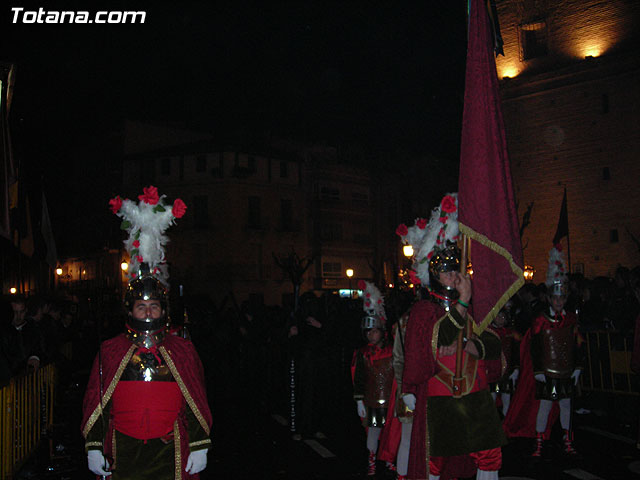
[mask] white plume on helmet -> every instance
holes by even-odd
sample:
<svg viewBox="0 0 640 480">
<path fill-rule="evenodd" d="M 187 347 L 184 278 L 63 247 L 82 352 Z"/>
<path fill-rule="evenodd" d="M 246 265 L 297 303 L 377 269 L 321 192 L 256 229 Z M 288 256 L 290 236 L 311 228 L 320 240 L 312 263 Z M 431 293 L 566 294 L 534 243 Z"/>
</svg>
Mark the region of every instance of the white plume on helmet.
<svg viewBox="0 0 640 480">
<path fill-rule="evenodd" d="M 414 251 L 412 268 L 422 285 L 430 286 L 429 261 L 435 252 L 445 247 L 448 242 L 455 242 L 459 235 L 458 212 L 458 193 L 448 193 L 442 200 L 439 205 L 432 210 L 428 222 L 421 218 L 416 219 L 413 226 L 406 228 L 406 235 L 401 235 L 402 225 L 396 231 L 401 237 L 403 244 L 412 246 Z"/>
<path fill-rule="evenodd" d="M 378 288 L 371 282 L 361 280 L 358 286 L 363 292 L 363 309 L 367 315 L 376 316 L 381 320 L 383 324 L 386 323 L 386 315 L 384 307 L 384 298 Z"/>
<path fill-rule="evenodd" d="M 172 206 L 165 203 L 166 195 L 158 196 L 156 187 L 151 186 L 144 189 L 144 195 L 139 196 L 139 202 L 127 199 L 122 200 L 118 197 L 110 201 L 114 213 L 123 219 L 121 226 L 129 235 L 123 244 L 130 256 L 130 265 L 129 272 L 130 280 L 136 277 L 141 263 L 147 263 L 151 273 L 164 284 L 168 284 L 168 270 L 165 261 L 165 246 L 170 241 L 164 233 L 168 227 L 174 224 L 176 218 L 181 218 L 186 208 L 183 201 L 177 198 Z"/>
</svg>

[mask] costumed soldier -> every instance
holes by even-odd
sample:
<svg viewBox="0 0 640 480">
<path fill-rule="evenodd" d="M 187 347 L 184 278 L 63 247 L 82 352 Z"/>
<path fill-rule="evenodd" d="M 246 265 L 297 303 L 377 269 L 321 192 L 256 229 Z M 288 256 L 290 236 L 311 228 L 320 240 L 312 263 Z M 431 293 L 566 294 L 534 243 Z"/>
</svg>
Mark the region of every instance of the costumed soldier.
<svg viewBox="0 0 640 480">
<path fill-rule="evenodd" d="M 393 347 L 393 356 L 394 382 L 389 410 L 393 417 L 392 421 L 388 422 L 381 440 L 381 448 L 384 447 L 384 456 L 389 452 L 391 461 L 396 461 L 397 480 L 405 480 L 407 475 L 413 417 L 413 411 L 405 404 L 402 393 L 402 381 L 404 366 L 404 347 L 407 327 L 410 315 L 408 310 L 401 316 L 396 324 Z M 396 431 L 396 420 L 400 425 L 399 439 Z M 382 454 L 381 458 L 386 459 Z"/>
<path fill-rule="evenodd" d="M 207 401 L 202 364 L 192 343 L 185 339 L 168 333 L 167 306 L 168 287 L 164 248 L 167 241 L 164 231 L 185 213 L 186 207 L 179 198 L 171 206 L 164 203 L 164 195 L 159 198 L 156 187 L 145 188 L 138 203 L 116 197 L 110 201 L 112 211 L 123 219 L 121 227 L 130 234 L 124 245 L 131 255 L 131 272 L 124 305 L 130 310 L 125 332 L 102 343 L 92 369 L 84 399 L 82 428 L 90 471 L 99 476 L 111 476 L 115 479 L 194 479 L 206 467 L 212 419 Z"/>
<path fill-rule="evenodd" d="M 506 441 L 496 409 L 488 388 L 483 359 L 499 358 L 501 350 L 500 338 L 488 329 L 479 334 L 473 332 L 473 320 L 467 312 L 471 298 L 471 281 L 468 275 L 460 273 L 460 252 L 455 243 L 458 237 L 457 206 L 457 193 L 446 195 L 439 206 L 434 209 L 428 223 L 423 219 L 418 219 L 410 232 L 403 224 L 396 230 L 405 243 L 413 242 L 414 255 L 413 268 L 420 283 L 431 290 L 431 300 L 422 300 L 412 307 L 405 340 L 405 360 L 402 386 L 404 402 L 414 411 L 408 478 L 434 480 L 450 476 L 469 476 L 469 470 L 460 470 L 472 463 L 471 472 L 476 471 L 476 479 L 497 479 L 502 460 L 501 447 Z M 416 229 L 425 230 L 422 235 L 416 235 Z"/>
<path fill-rule="evenodd" d="M 366 314 L 362 321 L 361 327 L 368 344 L 355 351 L 352 363 L 353 389 L 353 396 L 357 406 L 357 411 L 367 431 L 368 467 L 368 476 L 376 475 L 376 457 L 381 432 L 387 420 L 388 410 L 393 381 L 392 346 L 388 340 L 385 328 L 386 318 L 384 307 L 384 299 L 376 286 L 369 282 L 360 281 L 358 286 L 364 292 L 363 307 Z"/>
<path fill-rule="evenodd" d="M 487 378 L 490 390 L 495 401 L 499 394 L 502 405 L 502 417 L 506 417 L 510 404 L 511 397 L 515 390 L 515 386 L 519 376 L 520 354 L 520 343 L 522 337 L 513 326 L 510 301 L 497 314 L 491 324 L 492 330 L 498 333 L 501 340 L 502 348 L 502 353 L 500 358 L 486 362 L 487 366 Z"/>
<path fill-rule="evenodd" d="M 513 400 L 511 409 L 505 421 L 505 430 L 509 436 L 535 437 L 536 441 L 533 456 L 539 458 L 542 454 L 544 440 L 548 439 L 558 413 L 554 406 L 557 402 L 559 407 L 560 421 L 563 431 L 563 447 L 566 454 L 575 455 L 571 419 L 571 401 L 575 393 L 581 371 L 583 340 L 579 332 L 575 313 L 564 311 L 568 290 L 568 280 L 562 255 L 558 245 L 550 251 L 546 283 L 549 307 L 533 321 L 523 340 L 521 348 L 521 380 Z M 535 412 L 535 416 L 529 412 Z"/>
</svg>

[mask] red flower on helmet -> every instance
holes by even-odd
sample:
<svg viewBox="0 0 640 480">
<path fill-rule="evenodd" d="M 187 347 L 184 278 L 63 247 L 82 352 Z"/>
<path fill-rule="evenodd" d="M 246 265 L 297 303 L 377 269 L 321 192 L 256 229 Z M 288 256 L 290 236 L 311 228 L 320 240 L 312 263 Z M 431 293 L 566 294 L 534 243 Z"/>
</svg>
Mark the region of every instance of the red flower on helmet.
<svg viewBox="0 0 640 480">
<path fill-rule="evenodd" d="M 417 225 L 419 229 L 425 229 L 426 226 L 428 222 L 427 223 L 427 219 L 421 218 L 416 221 L 416 225 Z"/>
<path fill-rule="evenodd" d="M 457 210 L 456 201 L 454 197 L 450 195 L 448 195 L 443 198 L 441 205 L 441 210 L 447 213 L 452 213 L 456 211 Z"/>
<path fill-rule="evenodd" d="M 187 208 L 185 203 L 180 199 L 179 198 L 174 201 L 174 203 L 172 209 L 172 213 L 175 218 L 182 218 L 185 213 Z"/>
<path fill-rule="evenodd" d="M 123 201 L 122 200 L 118 195 L 114 198 L 109 200 L 109 203 L 112 213 L 116 214 L 120 209 L 122 205 Z"/>
<path fill-rule="evenodd" d="M 159 199 L 157 188 L 153 186 L 143 187 L 143 194 L 138 197 L 140 201 L 151 205 L 155 205 L 158 203 Z"/>
<path fill-rule="evenodd" d="M 448 218 L 447 216 L 441 216 L 440 218 L 439 216 L 439 221 L 444 224 L 445 223 L 447 222 Z"/>
<path fill-rule="evenodd" d="M 133 247 L 138 248 L 140 245 L 140 241 L 138 240 L 134 240 L 132 244 Z"/>
<path fill-rule="evenodd" d="M 136 257 L 137 261 L 140 263 L 144 262 L 143 261 L 143 257 L 139 255 L 137 256 Z"/>
<path fill-rule="evenodd" d="M 396 230 L 396 234 L 400 236 L 404 236 L 407 235 L 408 231 L 408 229 L 406 225 L 404 224 L 400 224 L 397 228 Z"/>
</svg>

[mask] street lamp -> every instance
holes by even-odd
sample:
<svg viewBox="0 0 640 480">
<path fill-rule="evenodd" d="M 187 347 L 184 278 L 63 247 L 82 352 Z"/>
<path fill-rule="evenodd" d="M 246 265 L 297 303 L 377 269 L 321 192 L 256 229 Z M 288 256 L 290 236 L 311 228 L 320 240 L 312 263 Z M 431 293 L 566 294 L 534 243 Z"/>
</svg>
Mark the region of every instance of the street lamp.
<svg viewBox="0 0 640 480">
<path fill-rule="evenodd" d="M 403 253 L 405 257 L 409 258 L 413 256 L 414 252 L 412 245 L 404 245 L 403 248 Z"/>
<path fill-rule="evenodd" d="M 62 268 L 58 267 L 57 269 L 56 267 L 56 274 L 59 276 L 61 276 L 63 272 Z"/>
<path fill-rule="evenodd" d="M 534 276 L 535 270 L 533 266 L 527 265 L 525 265 L 523 274 L 524 276 L 525 281 L 532 281 Z"/>
<path fill-rule="evenodd" d="M 345 273 L 349 279 L 349 286 L 350 298 L 353 298 L 353 293 L 351 287 L 351 279 L 354 274 L 354 270 L 350 268 L 348 269 L 347 269 Z"/>
<path fill-rule="evenodd" d="M 129 265 L 126 261 L 123 261 L 120 266 L 122 271 L 125 272 L 127 272 L 128 271 Z"/>
</svg>

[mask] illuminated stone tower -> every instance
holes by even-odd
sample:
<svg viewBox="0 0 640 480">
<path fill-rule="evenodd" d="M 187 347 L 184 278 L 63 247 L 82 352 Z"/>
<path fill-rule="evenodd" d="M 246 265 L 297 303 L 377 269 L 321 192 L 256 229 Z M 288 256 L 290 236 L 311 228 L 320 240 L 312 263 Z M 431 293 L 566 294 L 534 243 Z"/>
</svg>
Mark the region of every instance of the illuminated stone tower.
<svg viewBox="0 0 640 480">
<path fill-rule="evenodd" d="M 583 271 L 586 276 L 612 275 L 617 265 L 631 267 L 640 264 L 640 60 L 636 48 L 639 40 L 640 2 L 616 0 L 603 1 L 587 0 L 497 0 L 497 6 L 504 43 L 505 56 L 496 59 L 509 151 L 521 218 L 532 201 L 531 222 L 523 234 L 525 262 L 536 267 L 535 283 L 543 282 L 548 254 L 557 225 L 564 187 L 568 196 L 569 239 L 572 271 Z"/>
</svg>

